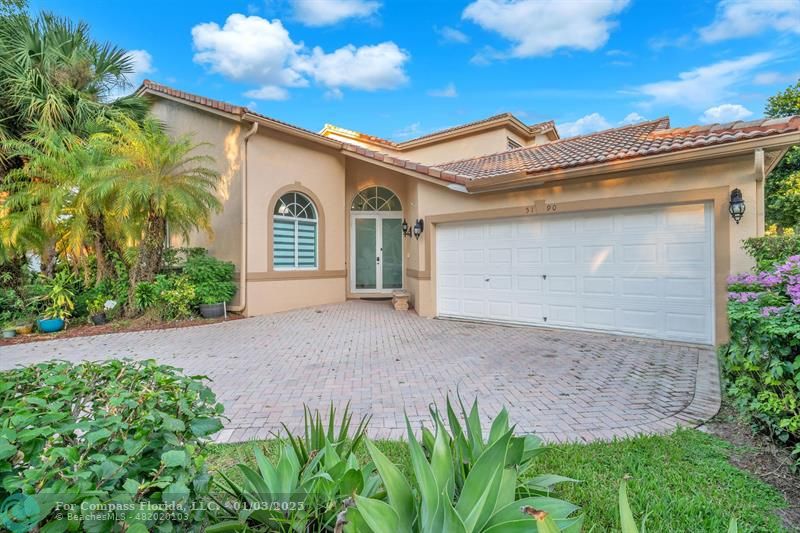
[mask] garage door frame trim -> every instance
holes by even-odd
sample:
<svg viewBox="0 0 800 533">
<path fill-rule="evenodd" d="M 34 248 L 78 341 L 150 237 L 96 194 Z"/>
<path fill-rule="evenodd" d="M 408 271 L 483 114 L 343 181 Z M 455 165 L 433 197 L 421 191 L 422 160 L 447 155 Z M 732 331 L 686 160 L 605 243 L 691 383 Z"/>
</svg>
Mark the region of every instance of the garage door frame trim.
<svg viewBox="0 0 800 533">
<path fill-rule="evenodd" d="M 715 343 L 719 345 L 728 342 L 727 301 L 727 279 L 730 267 L 730 221 L 727 211 L 727 204 L 729 197 L 729 187 L 711 188 L 599 199 L 558 202 L 556 213 L 560 214 L 628 208 L 710 203 L 713 214 L 714 224 L 712 235 L 714 246 L 714 317 Z M 426 216 L 425 263 L 425 271 L 415 271 L 417 279 L 431 280 L 431 301 L 434 306 L 434 314 L 438 315 L 438 302 L 436 282 L 436 262 L 435 258 L 437 225 L 445 223 L 478 221 L 499 218 L 519 218 L 548 215 L 545 200 L 539 198 L 531 205 Z"/>
</svg>

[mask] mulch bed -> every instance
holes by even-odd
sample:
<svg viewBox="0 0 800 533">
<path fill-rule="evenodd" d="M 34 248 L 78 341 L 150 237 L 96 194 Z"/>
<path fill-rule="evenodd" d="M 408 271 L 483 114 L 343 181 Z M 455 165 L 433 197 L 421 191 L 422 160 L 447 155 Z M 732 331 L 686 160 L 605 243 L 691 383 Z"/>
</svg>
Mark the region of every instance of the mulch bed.
<svg viewBox="0 0 800 533">
<path fill-rule="evenodd" d="M 788 504 L 787 508 L 776 511 L 789 531 L 800 531 L 800 475 L 794 473 L 789 469 L 793 462 L 788 450 L 775 445 L 767 436 L 754 432 L 752 427 L 740 417 L 732 406 L 723 403 L 723 407 L 718 415 L 703 427 L 708 432 L 733 444 L 734 448 L 730 460 L 735 466 L 750 473 L 764 482 L 776 487 L 784 496 Z"/>
<path fill-rule="evenodd" d="M 243 319 L 244 317 L 238 314 L 228 313 L 227 319 L 222 318 L 212 319 L 195 318 L 187 320 L 167 322 L 162 322 L 150 317 L 144 316 L 133 319 L 119 319 L 100 326 L 85 324 L 71 324 L 63 331 L 50 334 L 35 333 L 7 339 L 0 338 L 0 347 L 10 345 L 69 338 L 94 336 L 104 334 L 180 328 L 207 325 L 227 321 Z"/>
</svg>

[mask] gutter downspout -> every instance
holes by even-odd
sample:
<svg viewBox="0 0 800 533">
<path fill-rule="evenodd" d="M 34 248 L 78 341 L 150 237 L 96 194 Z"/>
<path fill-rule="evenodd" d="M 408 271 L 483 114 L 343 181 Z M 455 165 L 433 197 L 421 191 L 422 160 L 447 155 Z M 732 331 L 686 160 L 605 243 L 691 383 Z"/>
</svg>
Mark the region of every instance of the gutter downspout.
<svg viewBox="0 0 800 533">
<path fill-rule="evenodd" d="M 245 135 L 243 139 L 242 184 L 242 218 L 241 222 L 242 234 L 242 252 L 240 268 L 240 278 L 239 285 L 240 297 L 239 305 L 229 307 L 230 311 L 241 312 L 246 309 L 247 301 L 247 283 L 246 279 L 247 267 L 247 239 L 248 235 L 247 230 L 247 203 L 248 181 L 248 154 L 247 150 L 249 138 L 258 131 L 259 123 L 254 121 L 250 129 Z"/>
</svg>

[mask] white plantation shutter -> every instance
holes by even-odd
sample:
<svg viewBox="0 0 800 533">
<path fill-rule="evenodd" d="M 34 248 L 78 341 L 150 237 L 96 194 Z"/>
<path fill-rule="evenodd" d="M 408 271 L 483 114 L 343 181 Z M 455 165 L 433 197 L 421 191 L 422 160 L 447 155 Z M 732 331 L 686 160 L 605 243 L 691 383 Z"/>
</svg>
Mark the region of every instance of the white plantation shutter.
<svg viewBox="0 0 800 533">
<path fill-rule="evenodd" d="M 318 226 L 316 210 L 313 204 L 306 196 L 299 193 L 292 192 L 282 196 L 276 205 L 273 220 L 273 266 L 276 270 L 285 269 L 312 269 L 317 268 L 317 240 Z"/>
</svg>

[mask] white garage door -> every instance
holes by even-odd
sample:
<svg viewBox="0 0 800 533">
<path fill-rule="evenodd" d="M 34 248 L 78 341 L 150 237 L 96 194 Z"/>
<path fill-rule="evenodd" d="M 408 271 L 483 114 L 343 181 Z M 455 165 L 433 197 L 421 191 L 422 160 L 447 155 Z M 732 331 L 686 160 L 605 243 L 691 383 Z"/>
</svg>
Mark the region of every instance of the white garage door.
<svg viewBox="0 0 800 533">
<path fill-rule="evenodd" d="M 542 216 L 463 223 L 443 224 L 437 227 L 437 302 L 439 316 L 617 332 L 657 338 L 712 344 L 713 340 L 712 270 L 713 222 L 709 206 L 698 204 L 594 212 L 583 214 L 551 214 Z"/>
</svg>

